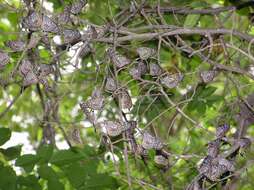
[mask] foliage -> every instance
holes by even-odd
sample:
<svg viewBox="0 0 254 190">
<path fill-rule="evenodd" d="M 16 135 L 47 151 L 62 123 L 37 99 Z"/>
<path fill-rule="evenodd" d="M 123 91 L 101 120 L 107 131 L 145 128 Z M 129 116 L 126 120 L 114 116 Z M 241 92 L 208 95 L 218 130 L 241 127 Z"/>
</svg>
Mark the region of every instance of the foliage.
<svg viewBox="0 0 254 190">
<path fill-rule="evenodd" d="M 171 0 L 124 1 L 118 0 L 77 0 L 73 1 L 53 0 L 34 1 L 30 0 L 1 0 L 0 5 L 0 177 L 0 190 L 60 190 L 155 189 L 250 189 L 254 186 L 253 149 L 250 145 L 253 140 L 254 72 L 253 59 L 253 2 L 224 0 Z M 22 144 L 9 145 L 15 133 L 28 134 L 32 152 L 27 152 Z M 62 143 L 66 144 L 65 148 L 60 147 Z"/>
</svg>

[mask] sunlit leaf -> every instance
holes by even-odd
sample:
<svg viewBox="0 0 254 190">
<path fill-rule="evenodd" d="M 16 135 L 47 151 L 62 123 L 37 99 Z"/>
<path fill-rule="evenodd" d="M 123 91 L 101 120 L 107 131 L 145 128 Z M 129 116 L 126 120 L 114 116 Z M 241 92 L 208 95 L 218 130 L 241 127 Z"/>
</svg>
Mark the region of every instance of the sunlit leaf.
<svg viewBox="0 0 254 190">
<path fill-rule="evenodd" d="M 53 145 L 49 145 L 46 144 L 42 145 L 38 148 L 37 152 L 37 156 L 40 157 L 40 163 L 45 163 L 49 161 L 53 153 Z"/>
<path fill-rule="evenodd" d="M 40 159 L 37 155 L 29 154 L 25 154 L 17 158 L 16 163 L 15 161 L 15 165 L 20 167 L 24 168 L 26 172 L 31 172 L 34 166 L 39 160 Z"/>
<path fill-rule="evenodd" d="M 6 149 L 0 149 L 0 152 L 4 154 L 4 155 L 7 159 L 8 160 L 12 160 L 16 158 L 20 155 L 22 147 L 22 145 L 18 145 L 16 146 L 10 147 Z"/>
<path fill-rule="evenodd" d="M 0 146 L 4 144 L 4 143 L 10 139 L 11 135 L 11 130 L 7 128 L 2 128 L 1 126 L 0 131 Z"/>
<path fill-rule="evenodd" d="M 200 17 L 200 15 L 191 15 L 191 14 L 187 16 L 184 23 L 184 27 L 192 27 L 196 25 Z"/>
</svg>

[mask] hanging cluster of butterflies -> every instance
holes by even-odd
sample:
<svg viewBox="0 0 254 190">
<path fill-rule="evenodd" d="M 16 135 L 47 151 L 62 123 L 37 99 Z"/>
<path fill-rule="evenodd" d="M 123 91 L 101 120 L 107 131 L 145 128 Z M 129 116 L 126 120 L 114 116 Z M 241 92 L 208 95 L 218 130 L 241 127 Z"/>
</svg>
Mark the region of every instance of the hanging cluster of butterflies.
<svg viewBox="0 0 254 190">
<path fill-rule="evenodd" d="M 21 24 L 23 29 L 31 34 L 27 41 L 20 39 L 5 42 L 7 47 L 11 49 L 11 52 L 24 52 L 37 47 L 40 43 L 50 50 L 52 36 L 59 35 L 62 37 L 62 45 L 72 45 L 80 41 L 84 42 L 83 48 L 81 48 L 80 54 L 84 55 L 91 50 L 89 44 L 89 40 L 100 37 L 100 34 L 91 26 L 83 36 L 74 26 L 76 20 L 72 18 L 81 12 L 87 2 L 84 0 L 79 0 L 65 6 L 63 11 L 55 16 L 51 17 L 33 7 L 31 1 L 27 0 L 26 3 L 28 9 L 27 14 L 22 20 Z M 105 102 L 103 94 L 101 90 L 96 88 L 88 99 L 80 105 L 87 118 L 94 126 L 98 126 L 104 134 L 110 137 L 115 137 L 124 134 L 127 138 L 130 146 L 130 150 L 135 154 L 141 155 L 143 157 L 147 156 L 148 149 L 154 149 L 158 152 L 154 159 L 155 163 L 168 167 L 168 159 L 167 155 L 159 153 L 163 148 L 163 144 L 160 139 L 152 135 L 147 131 L 142 132 L 142 142 L 138 143 L 135 136 L 137 125 L 136 121 L 112 121 L 106 120 L 102 122 L 98 122 L 96 111 L 100 111 L 103 109 Z M 149 47 L 140 47 L 135 50 L 139 57 L 139 61 L 133 63 L 130 59 L 123 55 L 113 48 L 108 48 L 107 53 L 110 60 L 117 70 L 121 70 L 129 68 L 129 74 L 136 80 L 140 80 L 144 75 L 148 74 L 155 78 L 158 83 L 167 88 L 171 89 L 177 87 L 183 78 L 183 74 L 179 71 L 174 73 L 170 73 L 166 71 L 157 63 L 149 62 L 152 57 L 156 55 L 156 50 Z M 46 89 L 50 89 L 47 78 L 51 74 L 55 72 L 55 68 L 50 64 L 44 64 L 33 62 L 37 59 L 31 59 L 31 57 L 24 55 L 22 60 L 17 63 L 18 72 L 23 80 L 22 86 L 29 86 L 35 84 L 41 83 Z M 130 109 L 133 107 L 132 99 L 129 90 L 125 87 L 121 86 L 113 76 L 106 77 L 105 90 L 113 94 L 113 96 L 117 101 L 121 110 Z M 11 60 L 8 53 L 0 49 L 0 69 L 4 69 Z M 205 71 L 199 74 L 203 82 L 207 83 L 212 81 L 216 75 L 216 71 Z"/>
<path fill-rule="evenodd" d="M 192 189 L 202 189 L 204 181 L 215 182 L 223 182 L 223 180 L 228 180 L 227 176 L 230 176 L 235 170 L 235 156 L 242 151 L 249 147 L 251 143 L 250 139 L 246 138 L 236 139 L 232 140 L 226 136 L 227 132 L 230 130 L 230 126 L 228 124 L 219 125 L 216 129 L 216 136 L 215 140 L 210 141 L 207 146 L 207 155 L 202 159 L 200 165 L 199 163 L 198 169 L 200 176 L 199 180 L 189 186 L 187 189 L 191 190 Z M 230 148 L 222 148 L 226 146 L 226 145 Z"/>
<path fill-rule="evenodd" d="M 92 93 L 92 95 L 84 102 L 80 103 L 80 106 L 86 117 L 102 134 L 110 138 L 118 137 L 123 135 L 127 139 L 129 146 L 129 150 L 135 155 L 139 155 L 141 158 L 146 159 L 148 155 L 148 150 L 152 149 L 156 150 L 156 154 L 154 158 L 154 162 L 159 166 L 166 168 L 168 168 L 169 164 L 168 155 L 162 154 L 161 153 L 164 147 L 163 142 L 158 138 L 154 136 L 148 131 L 140 131 L 137 125 L 138 125 L 136 121 L 127 121 L 127 118 L 123 121 L 119 119 L 114 120 L 108 120 L 100 121 L 96 113 L 102 111 L 105 103 L 105 98 L 103 95 L 102 89 L 96 88 Z M 156 52 L 154 49 L 146 47 L 139 47 L 136 51 L 139 56 L 140 60 L 134 65 L 129 69 L 129 73 L 135 80 L 139 80 L 144 75 L 148 73 L 150 69 L 151 76 L 159 77 L 163 74 L 169 78 L 163 80 L 168 80 L 167 83 L 172 88 L 177 86 L 181 79 L 180 74 L 177 74 L 173 80 L 170 74 L 167 75 L 159 65 L 160 64 L 150 64 L 150 68 L 149 68 L 146 60 L 152 57 Z M 118 103 L 120 110 L 130 110 L 133 106 L 132 99 L 129 91 L 126 86 L 121 86 L 120 81 L 117 81 L 114 75 L 106 77 L 104 88 L 105 91 L 111 93 L 113 97 Z M 119 72 L 120 71 L 127 68 L 132 64 L 131 60 L 117 51 L 112 48 L 107 49 L 107 54 L 111 62 Z M 140 132 L 141 135 L 134 135 Z"/>
<path fill-rule="evenodd" d="M 147 64 L 147 60 L 156 54 L 156 52 L 153 48 L 145 47 L 140 47 L 136 49 L 136 51 L 139 56 L 140 60 L 133 65 L 129 70 L 129 74 L 133 77 L 133 79 L 137 80 L 141 79 L 142 75 L 149 74 L 154 77 L 157 77 L 162 85 L 168 88 L 175 88 L 181 81 L 183 79 L 183 75 L 179 72 L 175 73 L 169 73 L 163 70 L 163 69 L 159 64 L 155 63 L 151 63 Z M 126 66 L 131 64 L 132 63 L 129 59 L 112 48 L 109 48 L 108 53 L 109 56 L 112 62 L 116 67 L 118 69 L 124 68 Z"/>
<path fill-rule="evenodd" d="M 101 121 L 96 117 L 95 110 L 102 109 L 103 103 L 103 97 L 99 96 L 94 96 L 94 92 L 92 96 L 85 102 L 80 103 L 80 106 L 86 117 L 103 135 L 109 138 L 112 138 L 124 135 L 128 143 L 130 152 L 146 160 L 148 156 L 148 150 L 154 149 L 160 151 L 164 148 L 163 142 L 158 138 L 154 136 L 147 131 L 142 132 L 142 138 L 138 141 L 136 135 L 137 131 L 137 122 L 133 121 L 107 120 Z M 159 166 L 167 167 L 168 169 L 169 163 L 168 156 L 163 155 L 158 153 L 154 158 L 155 163 Z"/>
<path fill-rule="evenodd" d="M 126 136 L 129 144 L 129 148 L 132 153 L 139 155 L 144 159 L 148 154 L 148 150 L 152 149 L 156 150 L 156 155 L 154 158 L 154 162 L 158 165 L 168 169 L 169 163 L 169 154 L 163 154 L 163 144 L 160 139 L 154 136 L 147 131 L 141 131 L 142 141 L 137 140 L 134 134 L 137 129 L 137 121 L 125 121 L 115 120 L 117 121 L 106 120 L 102 122 L 98 122 L 96 110 L 102 111 L 105 102 L 102 89 L 95 89 L 90 97 L 84 102 L 80 104 L 81 108 L 85 114 L 87 119 L 98 129 L 105 135 L 109 137 L 116 137 L 122 135 Z M 122 54 L 114 48 L 112 47 L 107 49 L 106 54 L 110 61 L 113 65 L 117 72 L 128 69 L 129 74 L 133 79 L 138 81 L 141 80 L 144 75 L 149 75 L 153 77 L 157 83 L 166 88 L 173 89 L 179 85 L 183 78 L 183 74 L 179 71 L 172 73 L 170 73 L 162 68 L 159 63 L 155 63 L 151 60 L 156 54 L 156 50 L 149 47 L 140 47 L 136 49 L 136 53 L 138 56 L 138 61 L 132 62 L 129 58 Z M 107 92 L 111 93 L 114 98 L 118 103 L 120 110 L 130 110 L 133 106 L 132 99 L 130 93 L 126 86 L 122 86 L 112 72 L 106 78 L 104 89 Z M 217 74 L 215 70 L 211 70 L 209 71 L 204 71 L 200 72 L 200 77 L 203 83 L 208 83 L 214 80 Z"/>
<path fill-rule="evenodd" d="M 60 35 L 62 38 L 61 45 L 73 45 L 78 42 L 83 41 L 84 43 L 79 53 L 81 57 L 92 51 L 88 40 L 96 38 L 100 36 L 97 30 L 91 26 L 83 35 L 75 28 L 75 16 L 80 13 L 87 3 L 87 0 L 78 0 L 65 6 L 63 11 L 56 15 L 50 16 L 45 14 L 45 11 L 39 10 L 33 6 L 31 1 L 26 0 L 27 13 L 22 20 L 21 23 L 23 29 L 31 34 L 28 40 L 19 39 L 5 42 L 6 46 L 10 48 L 12 52 L 24 52 L 30 49 L 36 48 L 40 44 L 41 44 L 50 49 L 51 45 L 51 40 L 54 35 Z M 134 66 L 129 69 L 129 73 L 135 80 L 139 80 L 143 75 L 148 74 L 157 78 L 160 84 L 168 88 L 176 88 L 183 78 L 183 74 L 179 72 L 170 73 L 163 70 L 159 64 L 155 63 L 149 63 L 146 61 L 156 54 L 156 52 L 153 48 L 145 47 L 139 47 L 136 51 L 140 58 L 138 62 L 134 63 Z M 132 61 L 112 48 L 108 48 L 107 52 L 112 62 L 116 67 L 118 69 L 123 69 L 132 63 Z M 43 79 L 31 71 L 27 74 L 22 76 L 24 80 L 23 85 L 30 85 L 40 82 L 48 86 L 45 75 Z M 0 69 L 3 69 L 10 61 L 9 54 L 0 49 Z M 203 71 L 200 76 L 205 83 L 212 81 L 216 74 L 214 71 Z M 114 91 L 115 85 L 113 80 L 109 77 L 107 81 L 107 86 L 109 91 Z M 29 60 L 29 56 L 26 61 L 30 61 L 33 66 L 35 65 L 34 60 Z M 124 99 L 126 92 L 123 91 L 119 94 L 123 94 Z M 131 105 L 129 105 L 125 108 L 130 109 Z M 22 64 L 17 63 L 19 67 Z M 103 32 L 101 32 L 102 36 Z"/>
<path fill-rule="evenodd" d="M 28 51 L 41 45 L 50 51 L 52 51 L 52 47 L 56 47 L 57 46 L 51 46 L 52 40 L 54 36 L 59 35 L 62 37 L 61 45 L 72 45 L 80 41 L 82 37 L 81 33 L 75 28 L 75 16 L 81 12 L 83 8 L 87 3 L 86 0 L 79 0 L 75 1 L 71 4 L 66 5 L 63 11 L 56 15 L 51 16 L 47 15 L 43 9 L 38 9 L 38 7 L 35 7 L 34 2 L 28 0 L 24 0 L 27 9 L 27 13 L 21 20 L 21 25 L 23 30 L 27 32 L 27 40 L 25 40 L 23 36 L 15 40 L 7 41 L 6 40 L 5 45 L 8 51 L 0 50 L 0 70 L 3 70 L 7 64 L 11 62 L 10 54 L 18 52 L 22 52 L 21 60 L 16 62 L 13 73 L 19 73 L 23 80 L 22 86 L 24 87 L 39 83 L 43 84 L 47 88 L 45 89 L 50 89 L 49 85 L 47 81 L 47 76 L 54 72 L 54 67 L 50 64 L 40 64 L 38 60 L 39 55 L 34 51 L 31 56 L 31 50 L 29 55 Z M 84 38 L 88 37 L 87 35 L 83 35 Z"/>
</svg>

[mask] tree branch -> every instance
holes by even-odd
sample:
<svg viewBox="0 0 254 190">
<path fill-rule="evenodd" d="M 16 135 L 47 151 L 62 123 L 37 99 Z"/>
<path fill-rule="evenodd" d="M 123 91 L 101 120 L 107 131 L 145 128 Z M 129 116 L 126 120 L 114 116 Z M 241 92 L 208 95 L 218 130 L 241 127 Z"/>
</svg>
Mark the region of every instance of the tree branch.
<svg viewBox="0 0 254 190">
<path fill-rule="evenodd" d="M 193 28 L 179 28 L 174 30 L 162 32 L 155 32 L 151 33 L 135 34 L 129 35 L 127 36 L 119 37 L 116 39 L 118 43 L 135 40 L 150 40 L 155 38 L 168 36 L 181 35 L 191 35 L 195 34 L 204 35 L 232 35 L 249 42 L 253 40 L 254 36 L 246 34 L 236 30 L 224 29 L 225 28 L 217 29 L 213 29 Z M 113 37 L 108 37 L 110 38 L 104 38 L 94 39 L 94 41 L 99 42 L 109 43 L 113 43 L 114 41 Z M 156 25 L 151 27 L 156 28 Z"/>
<path fill-rule="evenodd" d="M 161 13 L 165 13 L 180 14 L 196 14 L 211 15 L 218 14 L 224 12 L 231 11 L 235 11 L 236 9 L 236 7 L 234 6 L 228 6 L 224 7 L 213 8 L 203 9 L 193 9 L 185 7 L 160 7 L 160 9 L 159 9 Z M 146 12 L 147 13 L 157 13 L 158 11 L 157 7 L 153 7 L 155 8 L 147 8 L 142 10 Z"/>
</svg>

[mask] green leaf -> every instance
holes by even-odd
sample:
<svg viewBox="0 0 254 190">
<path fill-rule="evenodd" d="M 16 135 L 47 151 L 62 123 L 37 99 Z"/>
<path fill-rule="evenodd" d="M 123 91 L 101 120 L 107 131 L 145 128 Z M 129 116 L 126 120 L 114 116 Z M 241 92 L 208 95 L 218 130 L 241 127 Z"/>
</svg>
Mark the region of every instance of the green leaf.
<svg viewBox="0 0 254 190">
<path fill-rule="evenodd" d="M 36 155 L 30 154 L 26 154 L 24 155 L 23 155 L 17 158 L 17 161 L 16 159 L 15 165 L 20 167 L 24 168 L 26 172 L 31 172 L 35 164 L 39 161 L 39 157 Z"/>
<path fill-rule="evenodd" d="M 66 176 L 70 182 L 73 187 L 78 188 L 85 184 L 85 180 L 86 181 L 88 176 L 94 175 L 97 174 L 97 168 L 100 160 L 92 158 L 94 159 L 90 159 L 82 161 L 82 163 L 78 162 L 74 163 L 70 165 L 65 166 L 61 168 L 64 172 Z"/>
<path fill-rule="evenodd" d="M 48 180 L 58 180 L 58 177 L 55 171 L 50 167 L 46 165 L 43 165 L 38 168 L 38 172 L 41 178 Z"/>
<path fill-rule="evenodd" d="M 204 89 L 200 92 L 199 97 L 207 98 L 208 97 L 212 95 L 217 89 L 216 87 L 210 86 Z"/>
<path fill-rule="evenodd" d="M 11 130 L 8 128 L 0 128 L 0 147 L 2 145 L 10 139 L 11 135 Z"/>
<path fill-rule="evenodd" d="M 184 27 L 189 27 L 187 28 L 194 27 L 196 25 L 199 20 L 200 16 L 201 15 L 195 14 L 189 14 L 186 18 L 184 23 Z"/>
<path fill-rule="evenodd" d="M 49 180 L 48 183 L 48 190 L 63 190 L 64 189 L 64 185 L 60 182 L 57 180 Z"/>
<path fill-rule="evenodd" d="M 16 174 L 12 168 L 8 166 L 4 167 L 0 167 L 0 189 L 3 190 L 16 190 Z"/>
<path fill-rule="evenodd" d="M 20 15 L 19 15 L 15 12 L 11 13 L 8 14 L 8 19 L 12 24 L 12 26 L 16 26 L 18 22 L 18 19 Z"/>
<path fill-rule="evenodd" d="M 190 6 L 194 8 L 202 8 L 207 6 L 208 5 L 207 2 L 199 1 L 195 1 L 191 3 Z"/>
<path fill-rule="evenodd" d="M 222 101 L 224 98 L 222 96 L 218 95 L 212 95 L 214 96 L 210 96 L 205 99 L 208 101 L 213 102 Z"/>
<path fill-rule="evenodd" d="M 194 98 L 188 105 L 187 109 L 190 111 L 196 110 L 197 106 L 198 106 L 199 102 L 197 98 Z"/>
<path fill-rule="evenodd" d="M 53 153 L 53 145 L 50 145 L 44 144 L 40 146 L 37 151 L 37 155 L 40 159 L 39 163 L 41 164 L 46 163 L 49 161 Z"/>
<path fill-rule="evenodd" d="M 57 175 L 55 171 L 50 167 L 46 165 L 41 166 L 38 170 L 38 174 L 39 172 L 40 177 L 48 181 L 48 190 L 60 190 L 64 189 L 64 187 L 62 183 L 60 183 Z"/>
<path fill-rule="evenodd" d="M 207 98 L 207 106 L 214 106 L 212 105 L 218 102 L 223 101 L 224 98 L 222 96 L 216 95 L 214 95 Z"/>
<path fill-rule="evenodd" d="M 199 114 L 203 115 L 206 111 L 206 104 L 203 102 L 199 102 L 199 104 L 197 104 L 197 108 L 196 108 Z"/>
<path fill-rule="evenodd" d="M 95 174 L 97 175 L 92 175 L 87 181 L 84 189 L 94 189 L 99 190 L 107 189 L 117 189 L 118 185 L 116 182 L 115 178 L 112 177 L 106 174 Z"/>
<path fill-rule="evenodd" d="M 84 157 L 88 157 L 93 156 L 96 154 L 95 149 L 96 148 L 87 145 L 86 144 L 80 152 L 81 153 L 82 153 Z"/>
<path fill-rule="evenodd" d="M 82 165 L 79 163 L 76 163 L 69 165 L 62 170 L 64 170 L 67 177 L 73 187 L 78 188 L 83 185 L 84 185 L 86 179 L 88 174 L 86 168 Z M 96 168 L 92 168 L 95 170 L 96 172 Z"/>
<path fill-rule="evenodd" d="M 54 153 L 50 161 L 50 163 L 60 166 L 68 164 L 72 164 L 71 163 L 82 159 L 83 157 L 84 159 L 84 155 L 79 151 L 73 150 L 74 149 L 70 149 L 66 150 L 61 150 Z"/>
<path fill-rule="evenodd" d="M 5 156 L 7 160 L 12 160 L 18 157 L 18 155 L 19 157 L 21 152 L 22 146 L 23 145 L 19 145 L 11 147 L 10 147 L 6 149 L 0 149 L 0 152 Z"/>
<path fill-rule="evenodd" d="M 27 175 L 29 176 L 24 177 L 26 176 L 19 176 L 17 180 L 17 183 L 21 186 L 25 186 L 27 190 L 41 190 L 41 186 L 38 181 L 38 178 L 33 175 Z"/>
<path fill-rule="evenodd" d="M 30 154 L 27 154 L 20 156 L 16 161 L 15 165 L 18 166 L 22 166 L 26 165 L 35 164 L 38 162 L 39 158 L 37 155 Z"/>
<path fill-rule="evenodd" d="M 49 59 L 50 55 L 50 54 L 47 50 L 43 49 L 42 49 L 38 52 L 40 52 L 40 57 L 44 58 L 45 59 Z"/>
</svg>

